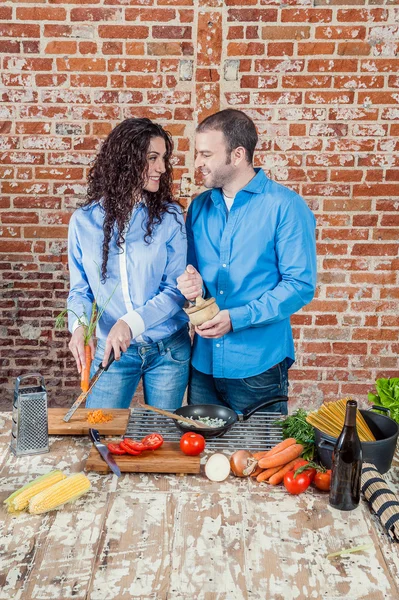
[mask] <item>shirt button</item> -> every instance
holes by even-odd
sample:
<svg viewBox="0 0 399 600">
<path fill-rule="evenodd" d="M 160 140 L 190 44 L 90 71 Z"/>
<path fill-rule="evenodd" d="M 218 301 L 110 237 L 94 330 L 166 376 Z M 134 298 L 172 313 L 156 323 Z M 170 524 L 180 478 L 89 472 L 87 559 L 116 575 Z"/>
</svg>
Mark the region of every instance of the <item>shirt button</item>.
<svg viewBox="0 0 399 600">
<path fill-rule="evenodd" d="M 222 295 L 224 293 L 222 289 L 219 293 Z"/>
<path fill-rule="evenodd" d="M 225 264 L 221 265 L 225 268 L 227 267 L 227 264 Z"/>
<path fill-rule="evenodd" d="M 218 344 L 217 342 L 216 347 L 219 348 L 220 346 L 219 342 Z"/>
</svg>

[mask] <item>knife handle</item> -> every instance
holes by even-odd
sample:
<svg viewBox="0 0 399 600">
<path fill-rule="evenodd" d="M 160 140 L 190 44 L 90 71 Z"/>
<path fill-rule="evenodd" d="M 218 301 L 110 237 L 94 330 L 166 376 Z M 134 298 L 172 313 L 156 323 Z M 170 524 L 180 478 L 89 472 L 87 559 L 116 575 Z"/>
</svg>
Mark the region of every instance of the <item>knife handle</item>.
<svg viewBox="0 0 399 600">
<path fill-rule="evenodd" d="M 103 366 L 103 371 L 107 371 L 111 365 L 115 360 L 115 357 L 114 350 L 112 347 L 107 364 L 104 368 Z M 122 353 L 121 354 L 122 356 Z"/>
<path fill-rule="evenodd" d="M 100 438 L 99 431 L 95 429 L 91 428 L 89 428 L 89 433 L 91 440 L 92 438 L 93 443 L 100 443 Z"/>
</svg>

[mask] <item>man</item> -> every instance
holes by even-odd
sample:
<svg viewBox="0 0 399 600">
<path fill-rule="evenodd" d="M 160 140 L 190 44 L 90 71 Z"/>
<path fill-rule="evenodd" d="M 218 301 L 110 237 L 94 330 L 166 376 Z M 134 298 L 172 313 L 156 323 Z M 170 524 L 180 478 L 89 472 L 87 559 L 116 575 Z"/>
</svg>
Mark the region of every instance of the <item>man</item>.
<svg viewBox="0 0 399 600">
<path fill-rule="evenodd" d="M 289 317 L 313 299 L 316 282 L 315 218 L 302 198 L 293 191 L 268 179 L 261 169 L 254 169 L 252 162 L 257 139 L 256 128 L 251 119 L 241 111 L 228 109 L 207 117 L 197 128 L 195 166 L 202 173 L 206 190 L 190 204 L 186 223 L 188 239 L 188 267 L 178 279 L 178 289 L 190 301 L 202 293 L 215 297 L 221 311 L 213 319 L 195 328 L 195 334 L 188 397 L 189 404 L 225 404 L 239 412 L 251 405 L 274 397 L 288 394 L 288 370 L 294 361 L 294 347 Z M 287 414 L 287 402 L 280 402 L 266 409 Z"/>
</svg>

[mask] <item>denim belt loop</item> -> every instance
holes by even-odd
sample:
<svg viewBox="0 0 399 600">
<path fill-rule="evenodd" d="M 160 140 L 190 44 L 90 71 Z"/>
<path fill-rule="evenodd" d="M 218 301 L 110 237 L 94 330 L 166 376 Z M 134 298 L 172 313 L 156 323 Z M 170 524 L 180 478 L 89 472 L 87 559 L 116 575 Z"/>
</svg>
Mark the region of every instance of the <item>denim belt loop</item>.
<svg viewBox="0 0 399 600">
<path fill-rule="evenodd" d="M 161 339 L 157 344 L 160 355 L 163 356 L 167 353 L 166 352 L 163 341 Z"/>
</svg>

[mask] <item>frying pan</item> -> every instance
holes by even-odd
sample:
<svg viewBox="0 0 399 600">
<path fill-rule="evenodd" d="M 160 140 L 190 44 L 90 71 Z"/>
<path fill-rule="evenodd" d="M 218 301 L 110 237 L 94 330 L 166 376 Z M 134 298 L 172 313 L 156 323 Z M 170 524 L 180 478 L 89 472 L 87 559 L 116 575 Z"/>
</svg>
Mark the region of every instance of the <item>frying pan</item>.
<svg viewBox="0 0 399 600">
<path fill-rule="evenodd" d="M 261 403 L 253 404 L 244 410 L 242 414 L 238 414 L 230 408 L 220 405 L 209 404 L 199 405 L 187 405 L 175 410 L 175 414 L 190 418 L 206 417 L 222 419 L 226 424 L 221 427 L 204 429 L 196 428 L 194 420 L 192 427 L 185 423 L 174 420 L 175 426 L 184 433 L 191 431 L 197 431 L 206 438 L 218 437 L 222 436 L 229 430 L 230 430 L 237 421 L 247 421 L 255 412 L 279 402 L 288 401 L 288 396 L 279 396 L 267 400 Z"/>
</svg>

